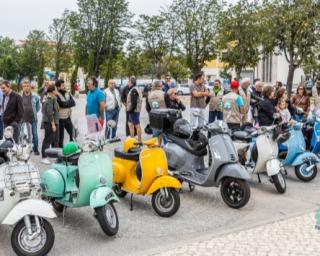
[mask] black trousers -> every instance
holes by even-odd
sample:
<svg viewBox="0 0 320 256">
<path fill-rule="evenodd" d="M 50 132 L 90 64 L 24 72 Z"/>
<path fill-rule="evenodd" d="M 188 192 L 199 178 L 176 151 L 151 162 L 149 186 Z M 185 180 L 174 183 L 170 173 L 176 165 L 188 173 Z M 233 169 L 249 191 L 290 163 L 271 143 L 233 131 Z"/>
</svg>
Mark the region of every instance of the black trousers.
<svg viewBox="0 0 320 256">
<path fill-rule="evenodd" d="M 57 130 L 56 128 L 56 132 L 53 132 L 51 123 L 44 123 L 43 125 L 45 133 L 44 136 L 41 153 L 42 153 L 42 158 L 46 158 L 47 156 L 45 152 L 45 150 L 51 147 L 56 148 L 60 145 L 58 145 L 59 137 L 59 125 L 56 124 Z"/>
<path fill-rule="evenodd" d="M 70 138 L 70 141 L 73 141 L 73 125 L 70 117 L 66 119 L 60 119 L 59 122 L 59 147 L 62 148 L 64 143 L 64 130 L 65 128 L 68 133 Z"/>
</svg>

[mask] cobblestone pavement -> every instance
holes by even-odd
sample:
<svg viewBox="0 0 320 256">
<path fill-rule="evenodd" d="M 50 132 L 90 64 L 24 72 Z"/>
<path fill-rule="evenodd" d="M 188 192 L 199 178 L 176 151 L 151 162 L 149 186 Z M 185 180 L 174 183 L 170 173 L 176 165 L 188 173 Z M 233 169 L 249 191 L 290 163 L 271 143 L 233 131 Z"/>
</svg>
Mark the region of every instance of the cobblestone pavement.
<svg viewBox="0 0 320 256">
<path fill-rule="evenodd" d="M 282 256 L 286 255 L 299 256 L 301 255 L 316 256 L 320 255 L 320 231 L 315 228 L 315 213 L 309 213 L 301 216 L 279 221 L 273 223 L 242 231 L 219 236 L 215 236 L 211 238 L 207 238 L 202 241 L 194 242 L 160 254 L 153 254 L 153 256 L 206 256 L 217 255 L 221 256 L 225 255 L 232 256 L 240 256 L 244 255 L 249 256 Z"/>
</svg>

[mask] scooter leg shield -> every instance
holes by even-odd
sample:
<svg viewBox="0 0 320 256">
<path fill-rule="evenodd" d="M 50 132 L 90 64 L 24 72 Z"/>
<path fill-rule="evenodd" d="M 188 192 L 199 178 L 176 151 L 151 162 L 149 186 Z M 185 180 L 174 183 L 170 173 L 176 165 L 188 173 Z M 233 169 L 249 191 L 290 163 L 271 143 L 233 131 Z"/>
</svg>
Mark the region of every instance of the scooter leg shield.
<svg viewBox="0 0 320 256">
<path fill-rule="evenodd" d="M 54 211 L 52 206 L 48 203 L 44 201 L 35 199 L 29 199 L 21 202 L 16 205 L 10 212 L 3 221 L 2 224 L 10 225 L 14 225 L 19 221 L 25 216 L 29 215 L 42 217 L 45 218 L 56 218 L 56 215 Z"/>
<path fill-rule="evenodd" d="M 313 163 L 319 163 L 320 161 L 320 160 L 314 153 L 308 152 L 304 152 L 306 153 L 299 154 L 294 160 L 291 165 L 294 166 L 296 166 L 300 165 L 305 162 L 311 161 Z"/>
<path fill-rule="evenodd" d="M 279 160 L 280 159 L 270 159 L 272 160 L 268 160 L 266 164 L 267 174 L 270 177 L 279 173 L 281 169 L 281 164 Z"/>
<path fill-rule="evenodd" d="M 159 178 L 155 179 L 149 189 L 146 194 L 149 195 L 153 194 L 153 193 L 162 188 L 177 188 L 177 189 L 181 188 L 182 185 L 181 184 L 176 178 L 169 176 L 160 176 Z"/>
<path fill-rule="evenodd" d="M 250 180 L 251 178 L 250 176 L 244 167 L 238 164 L 228 164 L 223 166 L 222 166 L 217 176 L 216 182 L 219 183 L 223 178 L 227 177 L 231 177 L 240 179 L 245 180 Z"/>
<path fill-rule="evenodd" d="M 109 203 L 110 202 L 118 202 L 120 201 L 116 195 L 111 188 L 107 187 L 99 187 L 99 188 L 93 191 L 90 196 L 90 207 L 94 209 L 95 208 L 101 207 Z"/>
</svg>

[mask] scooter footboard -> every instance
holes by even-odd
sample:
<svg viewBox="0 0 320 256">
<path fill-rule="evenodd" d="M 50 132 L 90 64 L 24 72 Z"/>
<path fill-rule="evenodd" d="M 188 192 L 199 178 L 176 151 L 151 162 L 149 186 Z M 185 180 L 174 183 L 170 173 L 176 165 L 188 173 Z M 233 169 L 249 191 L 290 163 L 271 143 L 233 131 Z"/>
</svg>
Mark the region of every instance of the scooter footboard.
<svg viewBox="0 0 320 256">
<path fill-rule="evenodd" d="M 120 201 L 112 189 L 108 187 L 99 187 L 91 193 L 90 198 L 90 207 L 94 209 L 95 208 L 101 207 L 109 203 L 110 202 L 118 202 Z"/>
<path fill-rule="evenodd" d="M 251 178 L 247 171 L 246 170 L 242 165 L 238 164 L 227 164 L 223 166 L 222 166 L 218 173 L 216 180 L 217 183 L 219 183 L 222 179 L 226 177 L 231 177 L 246 180 L 250 180 Z"/>
<path fill-rule="evenodd" d="M 16 205 L 10 212 L 3 221 L 2 224 L 10 225 L 14 225 L 24 217 L 28 215 L 41 217 L 46 218 L 56 218 L 56 215 L 54 211 L 52 206 L 48 203 L 44 201 L 36 199 L 29 199 L 21 202 Z"/>
</svg>

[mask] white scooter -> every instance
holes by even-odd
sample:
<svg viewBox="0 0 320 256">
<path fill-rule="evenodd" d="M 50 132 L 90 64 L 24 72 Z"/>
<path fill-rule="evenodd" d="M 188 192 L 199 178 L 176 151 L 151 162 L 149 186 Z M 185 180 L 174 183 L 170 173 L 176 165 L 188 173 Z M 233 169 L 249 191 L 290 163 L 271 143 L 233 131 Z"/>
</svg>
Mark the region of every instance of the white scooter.
<svg viewBox="0 0 320 256">
<path fill-rule="evenodd" d="M 282 143 L 289 139 L 291 133 L 281 130 L 282 125 L 273 125 L 268 127 L 262 127 L 253 131 L 237 131 L 233 132 L 234 145 L 238 152 L 240 163 L 243 164 L 250 173 L 258 175 L 259 183 L 261 183 L 260 174 L 265 173 L 270 177 L 270 181 L 274 184 L 279 193 L 285 193 L 286 189 L 286 183 L 283 175 L 281 171 L 284 171 L 281 162 L 278 158 L 278 143 Z"/>
<path fill-rule="evenodd" d="M 12 149 L 5 148 L 0 150 L 7 153 L 10 161 L 0 165 L 0 224 L 9 225 L 14 227 L 12 232 L 11 241 L 13 249 L 18 256 L 40 256 L 45 255 L 50 251 L 53 246 L 55 237 L 54 231 L 51 225 L 45 218 L 55 218 L 56 215 L 51 205 L 41 200 L 40 177 L 39 171 L 37 167 L 29 161 L 31 153 L 31 145 L 26 142 L 26 135 L 21 131 L 20 144 L 14 144 Z M 5 138 L 13 138 L 13 128 L 7 127 L 4 132 Z"/>
</svg>

